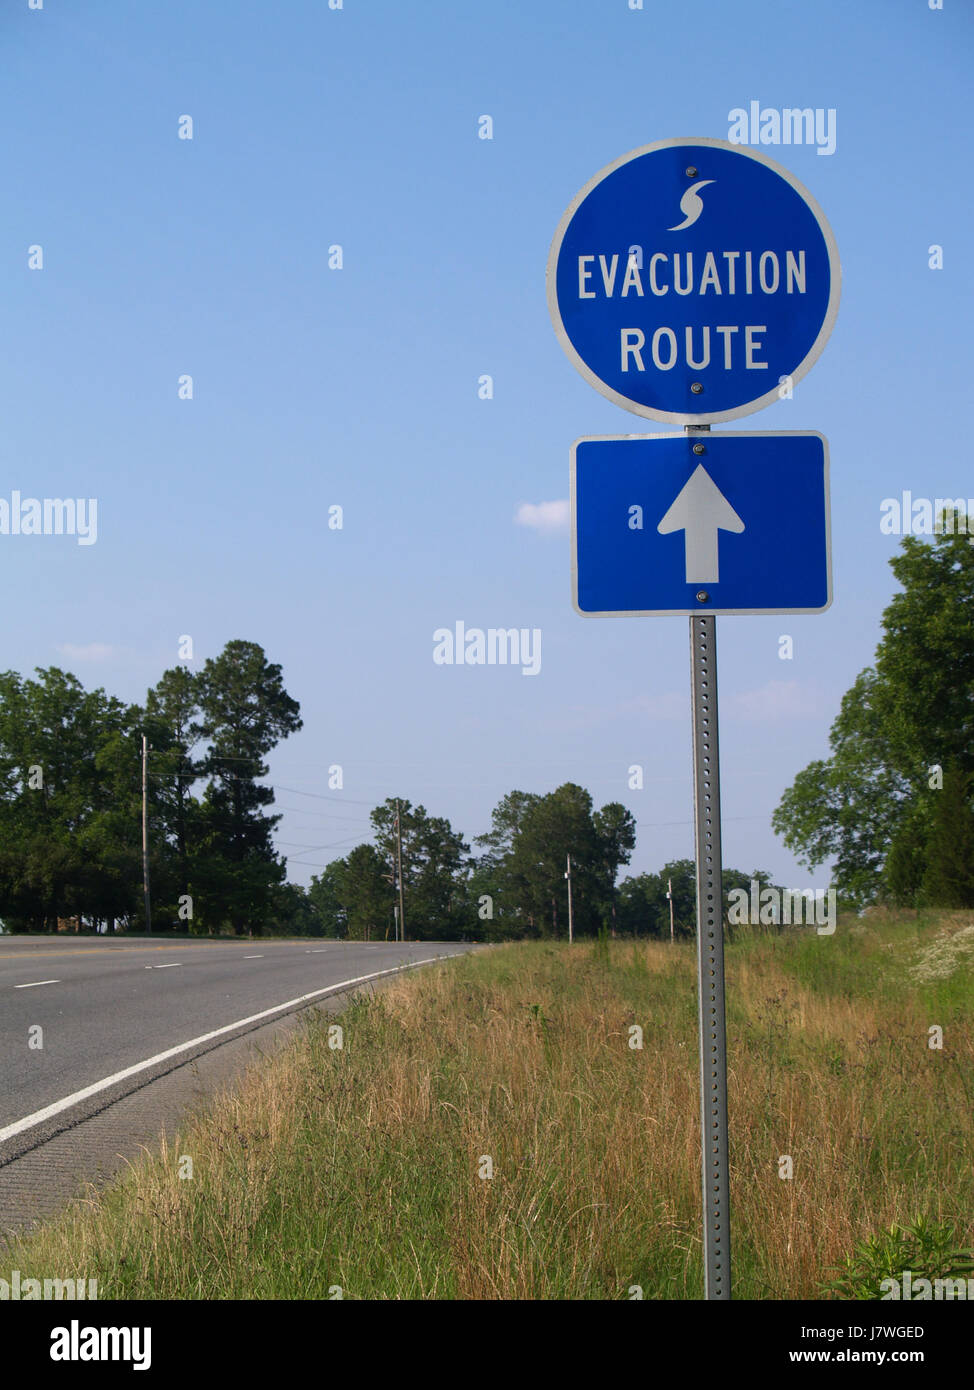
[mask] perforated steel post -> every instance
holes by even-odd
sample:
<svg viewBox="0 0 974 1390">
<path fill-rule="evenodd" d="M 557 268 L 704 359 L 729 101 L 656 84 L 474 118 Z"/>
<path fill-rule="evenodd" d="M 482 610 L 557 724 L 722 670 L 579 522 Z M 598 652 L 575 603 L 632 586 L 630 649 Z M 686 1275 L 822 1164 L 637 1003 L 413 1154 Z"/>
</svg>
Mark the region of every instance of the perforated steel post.
<svg viewBox="0 0 974 1390">
<path fill-rule="evenodd" d="M 731 1293 L 730 1222 L 728 1170 L 727 1091 L 718 733 L 716 641 L 716 617 L 696 614 L 690 618 L 697 904 L 697 933 L 701 1094 L 703 1241 L 706 1299 L 730 1299 Z"/>
</svg>

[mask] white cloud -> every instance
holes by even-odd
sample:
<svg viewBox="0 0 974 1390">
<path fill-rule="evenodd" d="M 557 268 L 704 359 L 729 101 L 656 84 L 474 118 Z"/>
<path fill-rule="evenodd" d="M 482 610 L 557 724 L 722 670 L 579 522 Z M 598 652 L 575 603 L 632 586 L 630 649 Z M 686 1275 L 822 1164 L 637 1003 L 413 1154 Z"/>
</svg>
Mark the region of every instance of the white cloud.
<svg viewBox="0 0 974 1390">
<path fill-rule="evenodd" d="M 579 704 L 566 707 L 551 720 L 551 726 L 563 731 L 594 727 L 635 715 L 649 722 L 689 720 L 689 696 L 673 692 L 654 696 L 638 696 L 625 701 L 607 705 Z"/>
<path fill-rule="evenodd" d="M 116 655 L 116 649 L 108 644 L 95 642 L 82 645 L 68 643 L 60 644 L 57 649 L 63 655 L 71 660 L 84 661 L 102 661 L 110 659 Z"/>
<path fill-rule="evenodd" d="M 537 504 L 525 502 L 519 505 L 514 518 L 516 524 L 547 532 L 567 529 L 570 521 L 570 503 L 567 498 L 553 501 L 543 502 Z"/>
<path fill-rule="evenodd" d="M 689 700 L 686 694 L 675 692 L 668 692 L 655 696 L 638 696 L 626 702 L 621 708 L 622 712 L 640 713 L 652 720 L 680 720 L 689 718 Z"/>
<path fill-rule="evenodd" d="M 731 717 L 744 721 L 762 722 L 768 720 L 800 718 L 819 715 L 823 712 L 823 703 L 814 690 L 796 680 L 787 681 L 772 680 L 757 689 L 727 696 L 726 702 L 721 701 L 721 707 Z"/>
</svg>

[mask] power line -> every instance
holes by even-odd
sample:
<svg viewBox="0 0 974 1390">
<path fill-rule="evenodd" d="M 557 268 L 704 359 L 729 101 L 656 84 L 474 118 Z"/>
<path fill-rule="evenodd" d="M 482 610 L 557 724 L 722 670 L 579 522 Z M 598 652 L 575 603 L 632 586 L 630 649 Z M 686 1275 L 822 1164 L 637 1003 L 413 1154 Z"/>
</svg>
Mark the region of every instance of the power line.
<svg viewBox="0 0 974 1390">
<path fill-rule="evenodd" d="M 258 783 L 255 777 L 249 777 L 226 773 L 217 773 L 212 770 L 202 770 L 184 773 L 178 772 L 161 773 L 155 772 L 150 775 L 158 779 L 173 778 L 187 779 L 193 781 L 208 779 L 234 780 L 253 783 L 270 789 L 346 805 L 357 805 L 374 807 L 378 804 L 373 800 L 361 800 L 342 797 L 328 796 L 323 794 L 307 792 L 295 788 L 261 782 Z"/>
<path fill-rule="evenodd" d="M 308 845 L 295 842 L 288 842 L 279 840 L 275 843 L 280 846 L 288 846 L 301 849 L 310 852 L 315 852 L 351 842 L 358 838 L 355 836 L 350 836 L 342 841 L 336 842 L 332 842 L 322 845 Z M 294 856 L 286 856 L 285 857 L 291 858 Z"/>
<path fill-rule="evenodd" d="M 203 769 L 193 772 L 153 772 L 149 775 L 159 780 L 179 779 L 193 781 L 233 780 L 250 783 L 273 790 L 285 792 L 347 805 L 357 805 L 374 807 L 377 803 L 373 800 L 361 800 L 349 798 L 324 796 L 320 794 L 301 791 L 294 788 L 258 781 L 256 777 L 250 777 L 233 774 L 222 773 Z"/>
<path fill-rule="evenodd" d="M 375 807 L 377 803 L 373 800 L 357 800 L 349 798 L 328 796 L 321 794 L 302 791 L 294 788 L 275 785 L 275 789 L 316 799 L 336 802 L 347 805 L 359 805 Z"/>
<path fill-rule="evenodd" d="M 275 801 L 277 808 L 292 815 L 301 815 L 333 821 L 346 821 L 352 824 L 367 825 L 371 823 L 369 817 L 350 817 L 312 811 L 283 804 Z"/>
</svg>

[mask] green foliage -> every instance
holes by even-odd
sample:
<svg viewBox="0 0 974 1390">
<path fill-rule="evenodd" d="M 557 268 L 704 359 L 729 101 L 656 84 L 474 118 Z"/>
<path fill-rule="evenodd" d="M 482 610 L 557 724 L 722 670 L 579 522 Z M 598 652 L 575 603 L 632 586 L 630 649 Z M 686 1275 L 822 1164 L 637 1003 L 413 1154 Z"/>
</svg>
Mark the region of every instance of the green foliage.
<svg viewBox="0 0 974 1390">
<path fill-rule="evenodd" d="M 12 671 L 0 675 L 0 914 L 12 929 L 54 929 L 58 917 L 68 917 L 84 911 L 105 915 L 127 911 L 131 901 L 125 884 L 139 862 L 138 819 L 126 817 L 139 796 L 137 770 L 129 776 L 125 760 L 136 744 L 137 711 L 99 690 L 86 692 L 75 677 L 55 668 L 36 671 L 38 680 L 24 679 Z"/>
<path fill-rule="evenodd" d="M 472 930 L 476 915 L 468 912 L 462 876 L 469 854 L 469 846 L 445 818 L 431 816 L 422 805 L 413 807 L 407 799 L 400 798 L 398 803 L 401 820 L 401 858 L 406 939 L 454 939 Z M 397 853 L 396 798 L 389 798 L 371 813 L 377 850 L 387 873 L 394 873 Z M 392 886 L 386 888 L 386 914 L 391 927 Z"/>
<path fill-rule="evenodd" d="M 839 1298 L 857 1300 L 874 1300 L 883 1297 L 883 1279 L 894 1279 L 898 1285 L 905 1271 L 910 1271 L 914 1284 L 920 1279 L 966 1278 L 974 1273 L 974 1259 L 971 1252 L 957 1248 L 957 1233 L 952 1222 L 935 1223 L 920 1215 L 907 1227 L 895 1223 L 876 1234 L 858 1242 L 842 1265 L 831 1267 L 840 1277 L 819 1286 L 822 1292 Z"/>
<path fill-rule="evenodd" d="M 55 668 L 38 671 L 36 681 L 8 672 L 0 675 L 0 917 L 14 930 L 54 930 L 59 918 L 113 919 L 142 929 L 141 802 L 141 746 L 144 733 L 150 744 L 149 810 L 154 931 L 188 925 L 179 915 L 180 899 L 193 898 L 193 930 L 275 931 L 289 915 L 310 930 L 313 921 L 300 890 L 284 891 L 284 867 L 269 838 L 278 818 L 262 814 L 274 792 L 256 780 L 268 772 L 264 757 L 281 738 L 301 727 L 297 705 L 283 689 L 280 667 L 269 664 L 257 644 L 233 641 L 195 677 L 184 666 L 167 672 L 147 695 L 145 708 L 126 706 L 100 689 L 86 692 L 76 678 Z M 206 779 L 202 800 L 193 796 L 193 783 Z"/>
<path fill-rule="evenodd" d="M 191 892 L 192 853 L 199 835 L 199 807 L 192 795 L 192 786 L 200 775 L 201 764 L 193 755 L 202 733 L 199 703 L 202 683 L 186 666 L 166 670 L 155 687 L 148 692 L 143 724 L 152 752 L 150 763 L 151 817 L 154 828 L 161 827 L 173 853 L 153 861 L 153 892 L 163 920 L 176 918 L 178 898 Z"/>
<path fill-rule="evenodd" d="M 902 588 L 886 608 L 874 665 L 862 672 L 845 696 L 829 736 L 831 757 L 811 763 L 784 794 L 771 822 L 788 847 L 811 868 L 834 858 L 833 878 L 842 894 L 860 905 L 886 895 L 902 903 L 915 900 L 927 870 L 928 847 L 923 832 L 931 766 L 954 764 L 963 772 L 974 772 L 974 551 L 965 535 L 944 533 L 929 544 L 909 535 L 890 565 Z"/>
<path fill-rule="evenodd" d="M 281 667 L 268 663 L 261 647 L 252 642 L 230 641 L 218 658 L 207 661 L 200 675 L 200 732 L 209 745 L 199 770 L 208 779 L 201 810 L 201 845 L 203 853 L 217 851 L 227 870 L 209 885 L 200 908 L 211 924 L 229 922 L 237 934 L 260 931 L 273 899 L 273 890 L 284 882 L 285 866 L 274 851 L 270 833 L 281 817 L 261 814 L 274 798 L 273 789 L 256 781 L 268 773 L 265 755 L 282 739 L 302 728 L 298 704 L 284 690 Z"/>
<path fill-rule="evenodd" d="M 666 897 L 667 887 L 666 870 L 659 874 L 645 873 L 627 877 L 620 885 L 618 892 L 617 920 L 619 931 L 628 936 L 663 936 L 669 934 L 669 905 Z"/>
<path fill-rule="evenodd" d="M 921 901 L 928 905 L 950 908 L 966 908 L 974 906 L 974 814 L 971 803 L 974 775 L 953 761 L 944 769 L 942 789 L 935 793 L 935 807 L 926 846 L 925 867 L 920 893 Z"/>
<path fill-rule="evenodd" d="M 496 930 L 515 937 L 567 937 L 567 860 L 571 856 L 574 933 L 580 936 L 594 936 L 602 925 L 615 925 L 619 909 L 615 884 L 619 866 L 628 862 L 635 843 L 635 824 L 630 812 L 619 803 L 610 803 L 594 813 L 591 795 L 577 784 L 567 783 L 544 796 L 515 791 L 507 795 L 494 810 L 491 831 L 476 840 L 488 849 L 477 870 L 477 879 L 495 899 Z"/>
<path fill-rule="evenodd" d="M 927 863 L 928 843 L 930 835 L 931 797 L 919 794 L 905 810 L 897 828 L 893 834 L 883 872 L 886 895 L 893 906 L 914 908 L 918 906 Z"/>
<path fill-rule="evenodd" d="M 341 867 L 344 861 L 334 861 L 323 869 L 321 873 L 312 877 L 307 897 L 315 922 L 313 934 L 331 938 L 343 938 L 347 936 L 347 911 L 344 905 L 344 887 L 341 874 Z"/>
<path fill-rule="evenodd" d="M 342 903 L 344 907 L 347 934 L 350 939 L 369 940 L 393 939 L 394 929 L 394 899 L 388 863 L 374 845 L 364 844 L 356 847 L 338 866 L 337 879 Z"/>
<path fill-rule="evenodd" d="M 695 930 L 696 914 L 696 874 L 694 860 L 683 859 L 667 862 L 658 874 L 646 873 L 626 878 L 619 888 L 619 922 L 621 930 L 627 934 L 668 937 L 670 933 L 670 905 L 668 885 L 672 885 L 674 932 L 676 937 L 692 934 Z"/>
<path fill-rule="evenodd" d="M 598 930 L 592 950 L 592 960 L 605 967 L 609 966 L 610 960 L 609 931 L 602 925 Z"/>
</svg>

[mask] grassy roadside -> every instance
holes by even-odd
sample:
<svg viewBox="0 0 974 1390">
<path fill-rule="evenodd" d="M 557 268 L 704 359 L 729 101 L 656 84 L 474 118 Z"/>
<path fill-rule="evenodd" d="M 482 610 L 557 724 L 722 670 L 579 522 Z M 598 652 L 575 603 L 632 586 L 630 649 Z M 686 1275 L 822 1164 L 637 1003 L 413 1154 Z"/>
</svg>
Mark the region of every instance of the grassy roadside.
<svg viewBox="0 0 974 1390">
<path fill-rule="evenodd" d="M 700 1298 L 699 1134 L 694 956 L 689 945 L 613 943 L 506 945 L 411 974 L 337 1016 L 314 1013 L 292 1043 L 211 1104 L 168 1150 L 135 1166 L 119 1183 L 9 1250 L 9 1265 L 28 1274 L 98 1277 L 100 1298 L 329 1298 L 339 1286 L 345 1298 L 625 1298 L 634 1284 L 649 1298 Z M 738 939 L 727 949 L 734 1284 L 737 1298 L 809 1298 L 859 1238 L 918 1214 L 953 1220 L 969 1245 L 974 1211 L 974 1036 L 971 1025 L 974 930 L 967 915 L 887 918 L 841 923 L 833 938 L 805 932 Z M 944 1028 L 942 1051 L 927 1047 L 931 1024 Z M 329 1026 L 345 1030 L 342 1049 L 329 1047 Z M 793 1158 L 793 1179 L 778 1177 L 782 1155 Z M 629 1047 L 633 1024 L 643 1029 L 643 1049 Z"/>
</svg>

